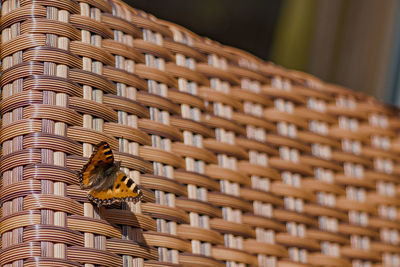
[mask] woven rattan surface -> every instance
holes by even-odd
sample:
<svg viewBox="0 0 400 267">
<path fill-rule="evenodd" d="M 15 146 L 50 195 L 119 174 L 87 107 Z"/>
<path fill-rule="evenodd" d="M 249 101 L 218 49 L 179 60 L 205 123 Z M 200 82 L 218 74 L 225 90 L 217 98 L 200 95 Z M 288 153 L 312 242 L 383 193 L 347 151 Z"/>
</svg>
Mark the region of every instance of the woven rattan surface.
<svg viewBox="0 0 400 267">
<path fill-rule="evenodd" d="M 400 147 L 398 110 L 351 90 L 324 82 L 307 74 L 282 68 L 238 49 L 226 46 L 197 35 L 181 26 L 162 20 L 117 0 L 3 0 L 1 8 L 1 88 L 0 231 L 1 237 L 0 266 L 17 266 L 230 266 L 302 267 L 307 266 L 400 267 L 400 212 Z M 142 200 L 135 204 L 130 202 L 97 207 L 79 186 L 78 173 L 87 162 L 95 145 L 103 140 L 108 143 L 126 175 L 138 184 L 143 194 Z"/>
</svg>

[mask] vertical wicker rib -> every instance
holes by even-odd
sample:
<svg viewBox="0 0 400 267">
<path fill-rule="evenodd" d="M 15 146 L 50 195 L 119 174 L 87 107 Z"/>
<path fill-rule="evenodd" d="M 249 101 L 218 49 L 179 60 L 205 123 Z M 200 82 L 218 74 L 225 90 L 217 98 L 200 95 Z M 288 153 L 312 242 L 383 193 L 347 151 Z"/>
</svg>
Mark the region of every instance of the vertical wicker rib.
<svg viewBox="0 0 400 267">
<path fill-rule="evenodd" d="M 400 266 L 399 232 L 400 228 L 398 221 L 399 203 L 398 198 L 395 197 L 396 187 L 399 183 L 396 171 L 394 167 L 395 163 L 399 161 L 398 154 L 392 145 L 392 140 L 397 137 L 396 131 L 396 127 L 392 128 L 389 122 L 391 117 L 395 115 L 393 108 L 384 106 L 373 99 L 369 99 L 356 103 L 359 110 L 368 114 L 368 122 L 361 124 L 359 130 L 369 138 L 367 145 L 363 147 L 362 154 L 373 161 L 373 168 L 365 171 L 365 178 L 375 183 L 376 191 L 368 192 L 366 201 L 377 208 L 378 214 L 369 218 L 368 225 L 381 235 L 371 242 L 371 250 L 378 252 L 381 256 L 382 266 Z"/>
<path fill-rule="evenodd" d="M 246 136 L 241 136 L 236 139 L 236 143 L 246 150 L 250 160 L 243 160 L 238 163 L 238 170 L 250 177 L 251 184 L 241 188 L 240 195 L 244 199 L 252 201 L 253 207 L 253 212 L 243 214 L 243 222 L 252 226 L 256 234 L 255 238 L 249 238 L 244 241 L 244 249 L 247 251 L 257 255 L 259 266 L 277 266 L 278 258 L 288 257 L 286 248 L 276 244 L 275 235 L 276 231 L 281 232 L 285 229 L 283 224 L 274 219 L 274 209 L 283 207 L 283 200 L 270 192 L 271 184 L 273 180 L 279 180 L 280 176 L 279 172 L 269 167 L 268 160 L 269 156 L 278 156 L 278 150 L 275 148 L 266 144 L 266 135 L 271 132 L 275 132 L 276 128 L 274 124 L 266 121 L 263 117 L 263 110 L 274 105 L 270 99 L 259 97 L 262 84 L 268 84 L 269 80 L 266 76 L 261 75 L 259 71 L 260 61 L 244 52 L 230 47 L 224 48 L 238 58 L 235 62 L 231 61 L 228 69 L 240 79 L 241 85 L 230 89 L 234 97 L 243 104 L 243 112 L 233 112 L 233 119 L 245 127 L 246 127 Z"/>
<path fill-rule="evenodd" d="M 50 143 L 56 140 L 61 136 L 65 137 L 67 134 L 67 124 L 62 120 L 58 120 L 42 118 L 42 132 L 32 134 L 32 148 L 41 148 L 41 163 L 66 167 L 66 149 L 60 149 L 56 148 Z M 53 53 L 67 54 L 69 49 L 71 40 L 61 33 L 54 31 L 46 34 L 45 46 L 33 48 L 34 50 L 26 50 L 23 55 L 31 52 L 35 55 L 30 59 L 33 61 L 43 61 L 44 66 L 43 75 L 55 76 L 67 78 L 69 68 L 74 66 L 74 64 L 69 64 L 64 61 L 52 60 L 50 56 Z M 46 19 L 37 21 L 31 21 L 32 27 L 32 31 L 35 32 L 34 28 L 40 28 L 41 23 L 51 23 L 51 20 L 59 21 L 65 24 L 69 22 L 69 11 L 53 6 L 46 6 Z M 48 209 L 41 209 L 41 224 L 49 225 L 53 225 L 57 227 L 66 227 L 67 221 L 66 210 Z M 53 242 L 49 241 L 41 241 L 41 249 L 43 257 L 50 257 L 66 259 L 67 255 L 67 248 L 65 242 Z M 42 90 L 43 104 L 50 108 L 56 108 L 52 106 L 66 107 L 68 102 L 68 95 L 64 93 L 60 93 L 49 90 Z M 52 194 L 65 198 L 67 193 L 66 184 L 62 182 L 56 182 L 48 180 L 41 180 L 41 195 Z M 40 144 L 40 141 L 49 141 L 48 145 Z M 30 141 L 26 140 L 30 137 L 29 135 L 24 138 L 24 143 Z M 54 51 L 53 48 L 60 49 Z M 66 139 L 70 142 L 73 140 Z M 29 24 L 29 20 L 25 24 Z"/>
<path fill-rule="evenodd" d="M 204 174 L 206 164 L 217 164 L 217 157 L 212 153 L 203 147 L 203 139 L 215 136 L 212 131 L 199 121 L 205 109 L 204 101 L 198 95 L 198 85 L 204 86 L 209 85 L 208 79 L 196 71 L 196 61 L 204 62 L 207 58 L 192 48 L 193 38 L 190 33 L 170 23 L 163 22 L 174 34 L 174 40 L 164 40 L 164 46 L 175 55 L 176 63 L 169 62 L 166 66 L 166 72 L 177 78 L 179 86 L 178 90 L 170 90 L 168 94 L 169 98 L 180 105 L 182 117 L 171 117 L 171 124 L 180 130 L 184 138 L 183 142 L 176 141 L 172 146 L 173 152 L 183 157 L 186 164 L 186 170 L 180 170 L 176 172 L 176 179 L 187 186 L 188 196 L 177 199 L 177 206 L 188 212 L 190 216 L 190 224 L 183 224 L 178 227 L 178 235 L 183 238 L 191 240 L 193 254 L 185 253 L 180 254 L 180 263 L 186 266 L 223 266 L 222 262 L 217 261 L 211 257 L 212 244 L 223 244 L 223 237 L 217 232 L 210 229 L 210 218 L 221 217 L 220 211 L 208 203 L 208 191 L 219 190 L 219 184 Z"/>
<path fill-rule="evenodd" d="M 316 202 L 316 196 L 302 186 L 302 177 L 313 176 L 313 170 L 308 166 L 300 162 L 303 156 L 311 153 L 310 147 L 302 143 L 298 138 L 298 132 L 308 128 L 307 121 L 298 116 L 295 112 L 296 108 L 305 104 L 307 100 L 302 96 L 294 93 L 294 87 L 299 81 L 284 71 L 276 67 L 269 65 L 263 65 L 261 70 L 271 77 L 271 83 L 262 87 L 262 93 L 271 98 L 274 102 L 274 106 L 264 110 L 264 116 L 267 120 L 276 124 L 277 130 L 277 134 L 268 134 L 265 141 L 279 148 L 279 156 L 271 157 L 269 161 L 270 166 L 280 171 L 282 180 L 274 181 L 271 186 L 271 191 L 284 199 L 284 209 L 275 209 L 274 214 L 277 219 L 285 223 L 287 231 L 276 234 L 276 242 L 287 247 L 289 256 L 288 259 L 283 259 L 279 261 L 279 266 L 309 266 L 308 253 L 311 251 L 319 250 L 319 244 L 314 240 L 307 236 L 307 230 L 317 226 L 317 221 L 305 212 L 304 206 Z"/>
<path fill-rule="evenodd" d="M 103 108 L 103 95 L 108 91 L 115 94 L 116 89 L 114 84 L 105 79 L 103 88 L 93 83 L 97 77 L 102 77 L 104 65 L 114 65 L 114 60 L 112 55 L 102 50 L 102 39 L 112 38 L 112 31 L 101 23 L 102 13 L 110 12 L 111 7 L 103 1 L 94 2 L 80 1 L 80 13 L 71 17 L 71 24 L 75 26 L 80 32 L 81 40 L 71 43 L 71 49 L 74 54 L 82 58 L 82 69 L 77 69 L 70 72 L 71 78 L 74 82 L 79 83 L 82 87 L 83 98 L 75 98 L 70 100 L 70 104 L 83 115 L 82 127 L 70 127 L 68 130 L 68 136 L 78 141 L 83 142 L 83 157 L 89 157 L 92 153 L 93 145 L 105 139 L 110 142 L 111 147 L 115 150 L 118 150 L 118 142 L 110 136 L 103 133 L 104 129 L 104 122 L 117 120 L 116 112 L 110 109 L 103 110 L 102 114 L 98 114 L 98 109 Z M 84 232 L 84 245 L 86 253 L 82 253 L 82 248 L 72 247 L 68 252 L 70 258 L 82 262 L 85 266 L 89 267 L 102 264 L 100 255 L 106 255 L 106 241 L 107 237 L 120 237 L 120 232 L 113 233 L 115 236 L 105 232 L 102 228 L 85 229 L 85 224 L 91 222 L 101 224 L 106 224 L 106 221 L 101 219 L 100 210 L 94 207 L 91 203 L 85 202 L 83 205 L 83 217 L 70 217 L 68 223 L 69 227 L 79 231 Z M 117 255 L 109 253 L 109 256 L 113 266 L 121 265 L 122 261 Z M 92 255 L 81 259 L 82 255 L 87 253 Z M 104 116 L 105 111 L 109 111 L 110 117 Z M 79 110 L 87 106 L 91 106 L 88 110 Z M 87 135 L 93 135 L 92 138 L 87 138 Z M 71 167 L 73 163 L 71 159 Z"/>
<path fill-rule="evenodd" d="M 298 139 L 312 147 L 312 155 L 301 156 L 301 162 L 313 168 L 314 175 L 303 180 L 301 185 L 313 191 L 317 198 L 317 203 L 305 205 L 304 210 L 318 219 L 318 228 L 307 230 L 307 235 L 320 243 L 321 251 L 309 254 L 309 262 L 314 265 L 319 266 L 323 265 L 336 266 L 350 266 L 350 262 L 342 258 L 340 252 L 340 246 L 348 244 L 348 240 L 338 234 L 338 228 L 339 222 L 347 221 L 347 215 L 336 208 L 336 199 L 346 193 L 341 187 L 334 184 L 334 179 L 335 173 L 343 170 L 341 166 L 332 161 L 332 149 L 340 147 L 340 143 L 329 136 L 329 130 L 331 125 L 335 123 L 335 118 L 325 113 L 327 102 L 332 101 L 332 97 L 319 91 L 322 85 L 320 81 L 311 78 L 307 76 L 301 75 L 303 81 L 301 85 L 294 87 L 296 93 L 305 97 L 307 101 L 307 105 L 296 108 L 295 113 L 300 117 L 308 121 L 309 129 L 298 132 Z"/>
<path fill-rule="evenodd" d="M 109 122 L 104 125 L 104 132 L 119 139 L 119 148 L 121 153 L 116 153 L 116 158 L 126 160 L 124 171 L 132 177 L 136 183 L 141 184 L 140 173 L 152 173 L 153 169 L 150 163 L 144 161 L 139 155 L 139 145 L 151 145 L 151 138 L 138 128 L 138 118 L 150 118 L 149 110 L 136 101 L 137 91 L 147 91 L 147 83 L 134 74 L 136 63 L 144 63 L 144 56 L 133 48 L 133 39 L 142 36 L 141 30 L 125 19 L 124 9 L 120 5 L 112 4 L 112 13 L 106 13 L 102 15 L 102 22 L 113 31 L 114 39 L 104 40 L 102 44 L 104 50 L 114 55 L 115 66 L 108 66 L 103 69 L 104 76 L 116 83 L 117 96 L 110 94 L 105 95 L 103 101 L 109 107 L 118 112 L 118 123 Z M 118 218 L 127 217 L 124 221 L 127 225 L 121 225 L 122 240 L 112 239 L 107 242 L 107 249 L 122 255 L 123 266 L 144 266 L 144 260 L 157 260 L 157 252 L 144 241 L 143 230 L 156 231 L 156 222 L 147 215 L 142 215 L 142 203 L 128 205 L 123 203 L 123 210 L 113 209 L 107 209 L 106 218 L 116 224 L 121 224 Z M 138 161 L 143 163 L 145 168 L 135 169 Z M 144 254 L 137 250 L 137 245 L 149 253 Z M 130 211 L 135 212 L 136 218 L 132 216 Z M 145 191 L 146 194 L 152 191 Z"/>
<path fill-rule="evenodd" d="M 325 86 L 324 90 L 329 92 L 336 98 L 327 107 L 327 112 L 337 117 L 337 124 L 331 127 L 329 134 L 341 142 L 341 149 L 332 152 L 332 159 L 343 164 L 343 173 L 336 174 L 335 179 L 335 183 L 341 186 L 346 191 L 346 195 L 337 199 L 336 206 L 340 209 L 345 210 L 348 214 L 348 223 L 343 223 L 339 225 L 339 233 L 347 236 L 350 241 L 349 245 L 342 246 L 341 251 L 341 255 L 348 258 L 352 263 L 352 267 L 369 266 L 374 262 L 378 262 L 380 257 L 377 251 L 373 251 L 370 246 L 371 240 L 379 237 L 378 233 L 372 230 L 369 226 L 369 216 L 378 214 L 375 205 L 370 205 L 367 201 L 367 193 L 375 191 L 375 183 L 367 178 L 365 171 L 372 167 L 372 161 L 363 156 L 364 144 L 368 141 L 368 137 L 359 128 L 360 123 L 364 123 L 367 118 L 367 114 L 358 108 L 356 100 L 359 95 L 335 86 Z"/>
<path fill-rule="evenodd" d="M 215 130 L 215 138 L 208 138 L 204 140 L 205 147 L 217 154 L 218 164 L 209 164 L 206 168 L 206 174 L 220 183 L 220 192 L 210 192 L 209 197 L 210 203 L 220 207 L 222 211 L 222 219 L 218 218 L 211 219 L 211 228 L 218 231 L 224 235 L 224 246 L 219 245 L 213 247 L 213 256 L 218 259 L 225 261 L 227 266 L 245 266 L 246 264 L 253 265 L 257 264 L 257 258 L 244 250 L 243 245 L 243 239 L 247 237 L 254 237 L 256 232 L 247 225 L 243 224 L 242 217 L 242 212 L 251 211 L 252 207 L 250 203 L 240 198 L 240 186 L 245 185 L 250 183 L 249 178 L 239 172 L 237 164 L 239 159 L 247 159 L 248 156 L 244 149 L 237 146 L 235 140 L 237 135 L 245 135 L 245 129 L 241 126 L 232 120 L 233 110 L 237 110 L 242 111 L 242 104 L 231 96 L 231 86 L 241 83 L 236 77 L 227 71 L 227 62 L 232 56 L 223 50 L 223 47 L 204 39 L 195 39 L 194 46 L 202 52 L 207 55 L 208 63 L 198 63 L 197 70 L 209 78 L 210 82 L 210 87 L 203 86 L 199 88 L 199 92 L 206 102 L 208 113 L 203 118 L 203 122 Z"/>
<path fill-rule="evenodd" d="M 137 11 L 122 4 L 116 3 L 123 11 L 125 19 L 141 30 L 141 35 L 132 41 L 134 48 L 144 55 L 144 63 L 135 64 L 135 73 L 142 79 L 146 80 L 148 91 L 137 91 L 137 101 L 148 108 L 150 112 L 150 118 L 141 118 L 138 122 L 138 128 L 151 135 L 151 144 L 139 148 L 140 156 L 147 160 L 153 162 L 154 175 L 144 175 L 140 178 L 142 184 L 155 191 L 156 203 L 147 203 L 142 205 L 143 212 L 156 219 L 158 233 L 153 231 L 144 234 L 147 244 L 158 247 L 158 263 L 152 262 L 145 263 L 152 266 L 166 265 L 166 263 L 179 264 L 179 252 L 191 252 L 190 244 L 187 240 L 178 238 L 177 233 L 177 227 L 179 223 L 189 223 L 189 217 L 184 211 L 176 207 L 176 196 L 187 196 L 185 188 L 175 181 L 175 169 L 185 167 L 185 161 L 171 152 L 172 141 L 182 141 L 184 136 L 170 124 L 170 116 L 180 114 L 179 106 L 168 100 L 168 88 L 177 88 L 178 84 L 176 80 L 165 72 L 165 62 L 174 61 L 174 57 L 163 45 L 163 38 L 172 37 L 172 33 L 165 27 L 156 23 L 154 18 L 141 11 Z"/>
</svg>

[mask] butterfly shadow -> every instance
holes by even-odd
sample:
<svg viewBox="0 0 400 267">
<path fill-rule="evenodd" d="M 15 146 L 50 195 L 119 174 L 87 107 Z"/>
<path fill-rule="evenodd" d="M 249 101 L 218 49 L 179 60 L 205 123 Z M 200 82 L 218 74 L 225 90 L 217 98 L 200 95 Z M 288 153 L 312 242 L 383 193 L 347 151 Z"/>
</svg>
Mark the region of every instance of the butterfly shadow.
<svg viewBox="0 0 400 267">
<path fill-rule="evenodd" d="M 95 207 L 95 208 L 100 216 L 100 218 L 104 220 L 117 231 L 122 234 L 122 239 L 118 240 L 119 242 L 128 243 L 139 245 L 142 249 L 146 250 L 150 254 L 154 253 L 154 248 L 147 243 L 143 234 L 145 228 L 146 228 L 136 214 L 130 210 L 128 205 L 125 202 L 113 204 L 109 206 L 105 206 Z"/>
</svg>

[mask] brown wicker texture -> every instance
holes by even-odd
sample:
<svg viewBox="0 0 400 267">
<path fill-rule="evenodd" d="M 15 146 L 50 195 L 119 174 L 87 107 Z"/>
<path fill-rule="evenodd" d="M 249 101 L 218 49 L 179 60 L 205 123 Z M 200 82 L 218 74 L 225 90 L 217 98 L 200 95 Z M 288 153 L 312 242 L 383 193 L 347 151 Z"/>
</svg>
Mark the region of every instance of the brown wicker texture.
<svg viewBox="0 0 400 267">
<path fill-rule="evenodd" d="M 278 244 L 285 245 L 288 249 L 288 257 L 279 261 L 279 266 L 309 266 L 311 263 L 309 258 L 309 254 L 321 249 L 317 241 L 308 235 L 309 230 L 314 228 L 319 224 L 309 211 L 305 208 L 316 203 L 316 197 L 313 193 L 303 186 L 302 181 L 308 177 L 313 176 L 313 168 L 301 161 L 311 153 L 311 147 L 299 139 L 300 133 L 308 131 L 308 124 L 307 120 L 297 115 L 296 110 L 302 107 L 306 104 L 306 99 L 303 95 L 295 93 L 295 87 L 299 82 L 296 78 L 271 65 L 263 65 L 260 69 L 271 81 L 262 87 L 261 93 L 273 101 L 273 106 L 266 108 L 263 113 L 266 120 L 276 125 L 277 131 L 266 136 L 266 142 L 277 148 L 279 152 L 278 156 L 271 157 L 269 161 L 271 167 L 276 168 L 280 173 L 281 179 L 272 182 L 271 191 L 282 198 L 284 202 L 284 208 L 275 211 L 274 215 L 278 220 L 284 222 L 286 227 L 285 231 L 278 233 L 276 237 Z"/>
<path fill-rule="evenodd" d="M 307 101 L 306 105 L 296 109 L 295 113 L 308 122 L 308 131 L 302 131 L 298 132 L 298 139 L 303 142 L 311 146 L 311 155 L 306 155 L 301 157 L 301 162 L 313 168 L 314 175 L 303 179 L 302 183 L 303 187 L 307 188 L 316 195 L 317 202 L 305 205 L 305 211 L 318 219 L 318 227 L 307 230 L 307 235 L 319 242 L 321 250 L 310 254 L 308 258 L 310 263 L 317 266 L 351 266 L 349 261 L 341 257 L 340 248 L 349 244 L 348 239 L 338 233 L 339 225 L 348 220 L 347 214 L 336 206 L 337 199 L 345 195 L 345 191 L 339 186 L 334 184 L 336 174 L 341 174 L 343 170 L 342 166 L 332 160 L 332 152 L 340 148 L 340 142 L 329 136 L 329 130 L 336 122 L 335 117 L 326 114 L 327 103 L 330 103 L 333 99 L 332 97 L 319 91 L 322 86 L 321 82 L 303 75 L 297 75 L 303 80 L 301 86 L 294 87 L 295 92 L 305 97 Z"/>
<path fill-rule="evenodd" d="M 369 140 L 367 132 L 361 130 L 360 125 L 364 125 L 368 123 L 368 113 L 358 107 L 357 99 L 361 101 L 364 97 L 348 91 L 336 86 L 326 85 L 323 89 L 334 98 L 327 106 L 327 113 L 337 118 L 337 123 L 331 127 L 329 134 L 341 143 L 341 148 L 332 152 L 332 159 L 341 163 L 343 169 L 341 173 L 337 173 L 335 177 L 335 184 L 340 186 L 347 194 L 336 199 L 336 208 L 346 211 L 348 218 L 348 222 L 343 222 L 339 224 L 339 233 L 347 237 L 350 243 L 341 247 L 341 256 L 349 259 L 353 266 L 367 266 L 379 262 L 381 258 L 377 251 L 371 248 L 371 241 L 379 237 L 379 232 L 373 230 L 369 222 L 370 218 L 377 216 L 377 207 L 368 201 L 367 197 L 371 192 L 375 192 L 376 186 L 373 180 L 369 179 L 368 173 L 373 167 L 372 160 L 364 154 L 369 150 L 367 144 Z"/>
<path fill-rule="evenodd" d="M 184 253 L 180 255 L 180 263 L 186 266 L 224 266 L 223 262 L 219 261 L 212 257 L 212 245 L 222 245 L 224 241 L 222 234 L 210 228 L 210 219 L 223 217 L 219 209 L 208 202 L 208 192 L 221 190 L 218 182 L 205 175 L 207 164 L 217 164 L 218 160 L 214 153 L 204 148 L 203 139 L 215 137 L 213 132 L 200 121 L 206 109 L 203 99 L 199 95 L 199 86 L 209 86 L 209 80 L 195 69 L 197 64 L 206 61 L 206 57 L 193 48 L 193 38 L 184 31 L 180 30 L 177 26 L 163 22 L 173 33 L 173 39 L 164 40 L 164 45 L 175 57 L 175 62 L 166 64 L 166 72 L 178 79 L 178 88 L 169 91 L 168 98 L 179 105 L 181 110 L 181 117 L 175 116 L 171 118 L 171 124 L 177 128 L 183 134 L 183 140 L 174 142 L 171 150 L 185 159 L 186 166 L 185 170 L 179 170 L 175 178 L 187 187 L 187 196 L 177 199 L 177 206 L 190 213 L 190 224 L 180 225 L 178 229 L 178 235 L 183 238 L 191 240 L 192 254 Z"/>
<path fill-rule="evenodd" d="M 399 184 L 398 176 L 400 172 L 395 170 L 395 166 L 400 160 L 395 148 L 392 144 L 397 136 L 397 127 L 391 126 L 389 122 L 395 118 L 396 114 L 393 108 L 384 106 L 373 99 L 362 100 L 357 102 L 358 109 L 364 111 L 368 116 L 368 122 L 360 125 L 360 131 L 364 133 L 369 139 L 365 146 L 363 147 L 362 154 L 373 162 L 373 168 L 365 171 L 365 177 L 375 184 L 376 190 L 367 194 L 367 202 L 374 206 L 377 210 L 377 214 L 369 218 L 368 225 L 375 231 L 379 233 L 379 237 L 371 241 L 371 250 L 378 252 L 381 256 L 382 266 L 395 266 L 400 264 L 400 250 L 398 245 L 399 237 L 400 224 L 397 222 L 400 202 L 396 194 L 396 188 Z"/>
<path fill-rule="evenodd" d="M 1 147 L 0 228 L 1 239 L 0 266 L 203 266 L 235 266 L 298 267 L 307 266 L 400 267 L 400 210 L 400 138 L 399 111 L 368 97 L 338 86 L 327 84 L 307 74 L 288 70 L 263 61 L 248 53 L 199 36 L 180 26 L 157 18 L 117 0 L 2 0 L 0 25 L 2 40 L 0 46 L 1 67 L 0 138 Z M 101 141 L 109 143 L 124 172 L 139 185 L 143 193 L 142 202 L 115 204 L 98 208 L 89 200 L 85 191 L 80 189 L 77 175 L 92 153 L 93 146 Z"/>
<path fill-rule="evenodd" d="M 233 48 L 225 47 L 231 54 L 237 57 L 235 61 L 231 61 L 229 67 L 229 71 L 237 76 L 240 81 L 240 86 L 231 89 L 232 95 L 243 104 L 243 111 L 235 111 L 232 118 L 241 125 L 246 128 L 246 136 L 241 136 L 236 138 L 236 143 L 247 151 L 249 160 L 241 160 L 238 165 L 238 169 L 250 178 L 251 183 L 242 186 L 240 192 L 241 197 L 252 202 L 254 211 L 243 214 L 243 222 L 250 225 L 255 231 L 255 237 L 244 240 L 244 249 L 251 253 L 257 255 L 259 266 L 277 266 L 278 259 L 288 257 L 287 251 L 283 246 L 276 244 L 275 236 L 277 232 L 284 232 L 285 228 L 284 224 L 274 218 L 274 209 L 282 209 L 284 203 L 282 199 L 271 192 L 271 184 L 281 179 L 280 173 L 269 166 L 268 159 L 279 155 L 278 149 L 266 143 L 268 134 L 276 132 L 276 125 L 263 119 L 264 110 L 273 106 L 273 101 L 267 97 L 260 97 L 261 87 L 269 83 L 269 78 L 262 75 L 259 71 L 260 61 L 243 52 Z"/>
<path fill-rule="evenodd" d="M 206 166 L 206 174 L 220 183 L 220 190 L 209 193 L 208 200 L 212 204 L 221 208 L 222 218 L 215 218 L 211 220 L 211 228 L 221 233 L 224 238 L 224 243 L 214 246 L 212 254 L 216 259 L 224 261 L 227 266 L 234 266 L 257 265 L 257 257 L 244 249 L 244 239 L 255 237 L 255 231 L 248 225 L 243 223 L 243 213 L 252 212 L 253 208 L 250 202 L 240 197 L 241 187 L 245 185 L 250 185 L 250 179 L 240 171 L 238 165 L 240 160 L 248 160 L 248 153 L 236 143 L 236 138 L 246 134 L 245 128 L 234 120 L 233 116 L 234 112 L 243 112 L 243 105 L 232 96 L 232 87 L 240 85 L 240 79 L 228 71 L 228 61 L 234 58 L 231 54 L 227 53 L 222 46 L 207 39 L 196 37 L 192 45 L 207 57 L 207 62 L 197 64 L 197 70 L 209 79 L 209 84 L 199 87 L 199 94 L 205 101 L 207 110 L 201 121 L 214 130 L 215 138 L 205 138 L 204 146 L 217 155 L 217 161 Z"/>
</svg>

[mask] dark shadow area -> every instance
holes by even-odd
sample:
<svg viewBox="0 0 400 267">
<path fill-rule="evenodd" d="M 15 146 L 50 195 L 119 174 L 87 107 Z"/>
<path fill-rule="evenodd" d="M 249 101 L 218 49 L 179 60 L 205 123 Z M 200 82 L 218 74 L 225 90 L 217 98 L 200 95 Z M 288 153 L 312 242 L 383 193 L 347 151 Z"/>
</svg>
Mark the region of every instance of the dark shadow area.
<svg viewBox="0 0 400 267">
<path fill-rule="evenodd" d="M 276 24 L 278 18 L 281 5 L 283 1 L 279 0 L 172 0 L 123 0 L 133 7 L 154 15 L 159 18 L 176 23 L 194 32 L 199 35 L 208 37 L 223 44 L 239 48 L 247 51 L 265 60 L 269 60 L 269 52 L 273 37 Z"/>
</svg>

